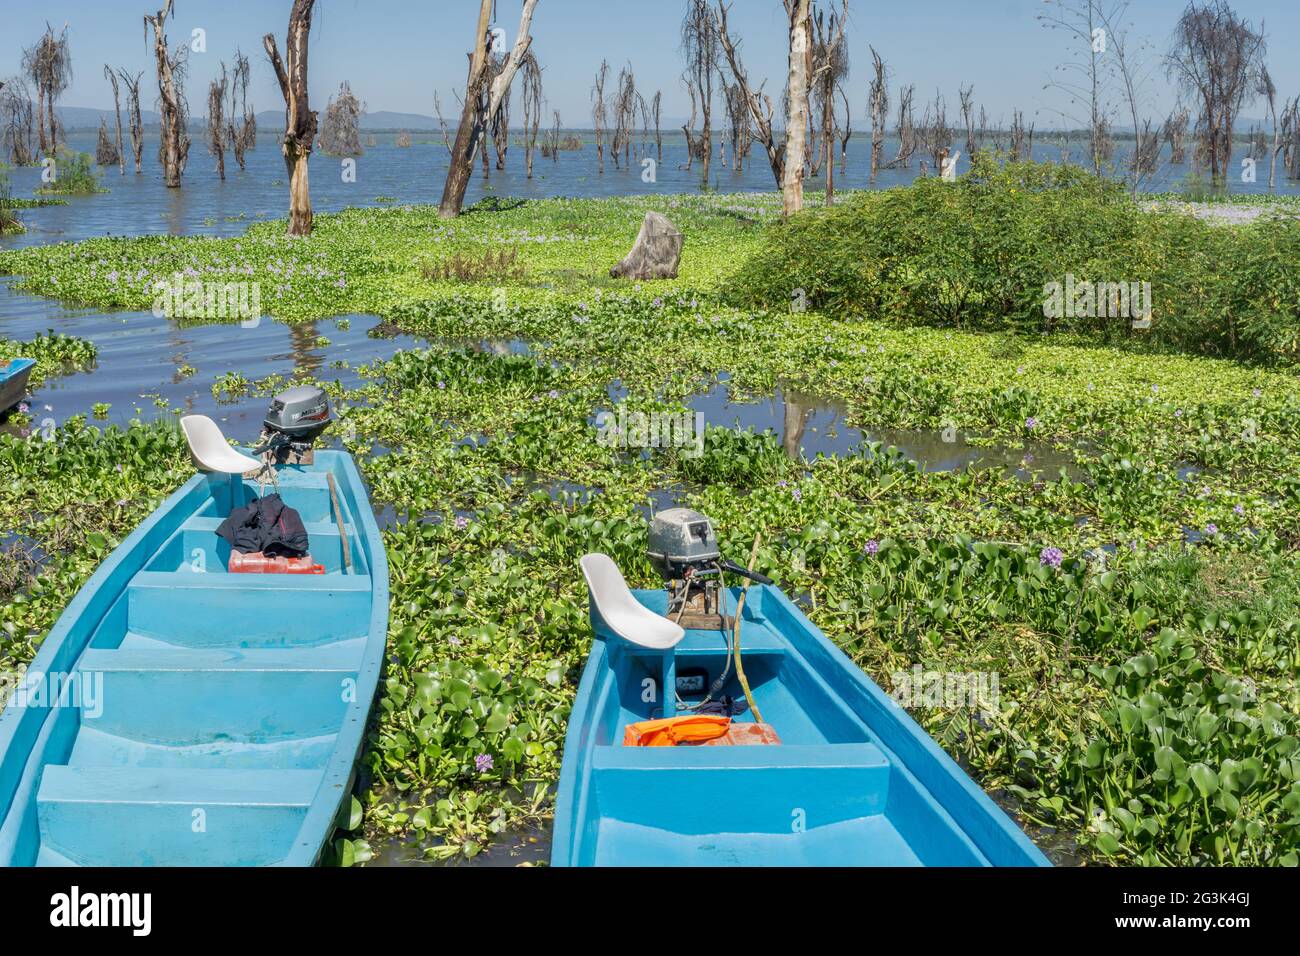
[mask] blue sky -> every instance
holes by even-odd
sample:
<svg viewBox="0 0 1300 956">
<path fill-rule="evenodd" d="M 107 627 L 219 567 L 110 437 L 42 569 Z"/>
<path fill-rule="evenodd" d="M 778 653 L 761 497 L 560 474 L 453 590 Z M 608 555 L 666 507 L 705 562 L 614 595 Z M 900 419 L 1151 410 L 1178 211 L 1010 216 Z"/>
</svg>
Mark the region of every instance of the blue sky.
<svg viewBox="0 0 1300 956">
<path fill-rule="evenodd" d="M 977 100 L 994 120 L 1020 108 L 1042 128 L 1058 125 L 1069 101 L 1059 90 L 1043 89 L 1067 51 L 1059 32 L 1048 31 L 1036 19 L 1044 0 L 927 0 L 900 3 L 850 0 L 850 94 L 856 129 L 865 127 L 868 44 L 874 45 L 891 68 L 891 87 L 914 82 L 918 107 L 939 89 L 948 101 L 950 119 L 955 116 L 958 84 L 974 82 Z M 319 0 L 311 42 L 311 94 L 318 109 L 345 78 L 370 108 L 432 114 L 434 89 L 440 91 L 446 114 L 454 113 L 478 5 L 477 0 Z M 547 111 L 558 108 L 566 125 L 588 126 L 592 76 L 603 55 L 615 69 L 630 62 L 645 93 L 662 89 L 665 118 L 683 117 L 690 109 L 679 79 L 678 34 L 682 0 L 540 0 L 534 23 L 534 49 L 543 67 Z M 0 78 L 18 72 L 22 47 L 38 37 L 47 19 L 57 28 L 68 21 L 75 75 L 62 106 L 111 107 L 111 94 L 101 71 L 104 62 L 152 74 L 151 52 L 142 35 L 142 12 L 161 0 L 1 0 Z M 206 31 L 207 53 L 191 55 L 188 98 L 195 113 L 202 112 L 208 81 L 239 45 L 253 62 L 252 100 L 259 111 L 283 106 L 261 47 L 261 35 L 273 30 L 282 44 L 290 0 L 176 0 L 177 19 L 168 32 L 173 41 L 189 37 L 195 27 Z M 780 0 L 735 0 L 730 17 L 733 32 L 743 37 L 742 51 L 751 80 L 768 79 L 767 91 L 779 94 L 784 77 L 784 15 Z M 1286 53 L 1300 35 L 1300 4 L 1293 0 L 1235 0 L 1237 12 L 1269 29 L 1271 68 L 1281 96 L 1300 94 L 1300 58 Z M 1131 37 L 1151 41 L 1150 113 L 1159 118 L 1175 101 L 1158 61 L 1184 3 L 1180 0 L 1131 0 Z M 518 20 L 519 0 L 498 0 L 499 22 L 511 39 Z M 148 108 L 156 97 L 156 83 L 142 99 Z M 1246 108 L 1247 116 L 1264 115 L 1261 105 Z"/>
</svg>

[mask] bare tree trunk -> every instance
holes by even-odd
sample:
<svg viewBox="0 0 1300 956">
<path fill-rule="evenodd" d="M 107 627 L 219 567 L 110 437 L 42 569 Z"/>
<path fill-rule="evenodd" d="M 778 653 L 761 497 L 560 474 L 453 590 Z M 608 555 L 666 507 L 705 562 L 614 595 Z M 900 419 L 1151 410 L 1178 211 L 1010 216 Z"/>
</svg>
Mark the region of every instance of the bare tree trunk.
<svg viewBox="0 0 1300 956">
<path fill-rule="evenodd" d="M 172 14 L 173 0 L 166 0 L 165 6 L 154 15 L 144 15 L 144 23 L 153 29 L 159 88 L 159 109 L 161 117 L 161 138 L 159 155 L 163 166 L 164 184 L 170 188 L 179 187 L 187 159 L 190 142 L 187 131 L 183 98 L 177 83 L 180 56 L 169 53 L 165 31 L 166 18 Z"/>
<path fill-rule="evenodd" d="M 808 62 L 811 46 L 811 0 L 784 0 L 789 25 L 787 94 L 788 108 L 782 190 L 782 214 L 787 217 L 802 210 L 804 166 L 803 161 L 808 120 Z"/>
<path fill-rule="evenodd" d="M 293 0 L 286 36 L 285 61 L 281 59 L 274 35 L 269 33 L 264 36 L 263 44 L 275 72 L 285 102 L 286 127 L 282 142 L 282 151 L 290 181 L 290 207 L 288 235 L 309 236 L 312 231 L 313 216 L 309 188 L 308 165 L 318 127 L 317 114 L 310 110 L 308 95 L 308 43 L 315 0 Z"/>
<path fill-rule="evenodd" d="M 716 13 L 719 41 L 730 69 L 756 125 L 759 139 L 763 143 L 777 186 L 781 187 L 784 183 L 784 154 L 776 144 L 772 126 L 773 110 L 771 99 L 762 93 L 761 87 L 757 90 L 751 89 L 744 67 L 740 60 L 734 43 L 728 32 L 727 15 L 729 7 L 720 1 Z"/>
<path fill-rule="evenodd" d="M 120 100 L 120 89 L 117 76 L 109 65 L 104 64 L 104 74 L 111 84 L 113 90 L 115 110 L 115 141 L 120 175 L 125 176 L 125 160 L 123 150 L 123 145 Z"/>
<path fill-rule="evenodd" d="M 224 113 L 225 99 L 228 86 L 228 77 L 224 61 L 220 65 L 221 72 L 219 79 L 215 79 L 210 82 L 208 102 L 208 149 L 216 158 L 219 181 L 225 181 L 225 162 L 226 128 Z"/>
<path fill-rule="evenodd" d="M 519 27 L 513 48 L 502 64 L 499 72 L 489 85 L 487 81 L 489 51 L 488 30 L 493 0 L 482 0 L 465 94 L 464 105 L 439 208 L 439 215 L 445 218 L 455 217 L 461 210 L 475 155 L 481 146 L 486 151 L 485 138 L 488 126 L 497 113 L 514 77 L 531 45 L 530 26 L 537 0 L 524 0 Z M 481 109 L 481 100 L 486 88 L 487 110 Z"/>
<path fill-rule="evenodd" d="M 871 139 L 870 182 L 875 182 L 882 159 L 886 120 L 888 112 L 888 98 L 886 69 L 882 59 L 873 47 L 869 47 L 873 61 L 873 74 L 869 90 L 869 105 L 872 128 Z"/>
<path fill-rule="evenodd" d="M 142 72 L 138 72 L 133 76 L 124 70 L 119 70 L 118 74 L 127 88 L 128 98 L 128 114 L 134 162 L 135 172 L 138 176 L 142 171 L 143 129 L 139 95 Z"/>
<path fill-rule="evenodd" d="M 604 89 L 609 70 L 609 63 L 603 59 L 596 75 L 595 83 L 591 92 L 593 109 L 592 114 L 598 158 L 598 170 L 602 175 L 604 171 L 604 146 L 603 137 L 604 127 L 607 117 L 607 111 Z"/>
</svg>

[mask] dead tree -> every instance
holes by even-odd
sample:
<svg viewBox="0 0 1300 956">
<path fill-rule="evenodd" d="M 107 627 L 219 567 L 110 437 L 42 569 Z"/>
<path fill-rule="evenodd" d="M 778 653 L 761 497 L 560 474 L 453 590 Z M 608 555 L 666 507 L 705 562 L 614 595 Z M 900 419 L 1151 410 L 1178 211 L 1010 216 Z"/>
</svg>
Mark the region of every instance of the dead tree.
<svg viewBox="0 0 1300 956">
<path fill-rule="evenodd" d="M 603 174 L 604 170 L 604 141 L 603 136 L 608 116 L 605 95 L 605 86 L 610 68 L 607 60 L 602 60 L 595 77 L 595 83 L 591 91 L 593 125 L 598 158 L 598 171 Z"/>
<path fill-rule="evenodd" d="M 165 31 L 166 19 L 173 14 L 173 0 L 166 0 L 165 6 L 154 15 L 144 15 L 145 33 L 152 26 L 159 89 L 160 135 L 159 159 L 163 169 L 164 184 L 170 188 L 179 187 L 187 160 L 190 143 L 187 108 L 182 86 L 184 75 L 184 58 L 189 46 L 182 44 L 173 52 L 169 50 Z"/>
<path fill-rule="evenodd" d="M 778 188 L 784 186 L 784 151 L 777 145 L 773 129 L 773 105 L 770 98 L 763 93 L 761 85 L 758 89 L 752 89 L 738 51 L 738 40 L 734 42 L 729 33 L 727 22 L 728 5 L 720 1 L 716 13 L 717 30 L 719 42 L 731 73 L 753 120 L 758 139 L 763 145 Z"/>
<path fill-rule="evenodd" d="M 60 139 L 60 129 L 55 110 L 56 103 L 72 79 L 72 65 L 66 23 L 59 34 L 55 34 L 52 27 L 47 22 L 47 29 L 37 43 L 23 51 L 22 68 L 37 90 L 37 124 L 39 136 L 39 150 L 46 155 L 54 155 Z"/>
<path fill-rule="evenodd" d="M 526 177 L 532 179 L 534 158 L 542 113 L 542 71 L 538 62 L 531 51 L 525 57 L 522 66 L 523 125 Z"/>
<path fill-rule="evenodd" d="M 1278 153 L 1281 149 L 1280 132 L 1276 107 L 1276 87 L 1266 66 L 1261 66 L 1257 86 L 1257 92 L 1264 97 L 1268 108 L 1272 134 L 1271 144 L 1269 148 L 1269 189 L 1273 190 L 1276 186 L 1276 169 Z"/>
<path fill-rule="evenodd" d="M 1143 128 L 1136 134 L 1135 149 L 1133 163 L 1135 182 L 1155 174 L 1159 163 L 1160 139 L 1159 131 L 1152 128 L 1151 121 L 1148 119 L 1143 121 Z"/>
<path fill-rule="evenodd" d="M 321 123 L 318 144 L 322 152 L 328 155 L 342 157 L 358 157 L 364 152 L 361 142 L 359 124 L 366 107 L 351 90 L 349 82 L 343 81 L 340 85 L 338 95 L 330 100 Z"/>
<path fill-rule="evenodd" d="M 138 176 L 142 171 L 142 157 L 144 140 L 142 117 L 140 103 L 140 84 L 143 70 L 133 75 L 128 73 L 123 69 L 119 69 L 118 74 L 126 88 L 128 101 L 128 117 L 135 171 Z"/>
<path fill-rule="evenodd" d="M 507 86 L 501 98 L 499 107 L 491 113 L 489 126 L 491 138 L 496 157 L 496 169 L 504 171 L 509 143 L 509 123 L 511 99 L 511 88 Z M 489 80 L 484 89 L 485 98 L 492 84 L 500 75 L 505 66 L 504 54 L 494 51 L 492 56 Z M 485 144 L 483 155 L 485 174 L 487 170 L 487 157 Z M 485 101 L 482 106 L 486 110 L 489 104 Z"/>
<path fill-rule="evenodd" d="M 229 81 L 226 67 L 223 60 L 220 64 L 220 77 L 210 81 L 208 100 L 208 122 L 207 127 L 208 151 L 216 157 L 218 177 L 220 181 L 225 181 L 225 151 L 227 143 L 226 128 L 226 120 L 224 114 L 226 96 L 228 91 Z"/>
<path fill-rule="evenodd" d="M 884 62 L 874 47 L 869 47 L 873 62 L 873 73 L 869 88 L 869 110 L 871 122 L 871 140 L 870 181 L 874 183 L 881 163 L 888 110 L 887 72 Z"/>
<path fill-rule="evenodd" d="M 247 151 L 254 147 L 256 134 L 256 119 L 253 109 L 248 105 L 247 93 L 250 77 L 250 64 L 248 58 L 237 49 L 234 59 L 234 65 L 231 76 L 229 108 L 227 112 L 227 134 L 232 151 L 241 171 L 246 168 L 245 156 Z"/>
<path fill-rule="evenodd" d="M 811 0 L 783 0 L 787 16 L 788 34 L 788 74 L 786 92 L 787 105 L 785 159 L 783 167 L 782 200 L 783 216 L 787 217 L 802 210 L 805 143 L 808 124 L 808 108 L 812 39 Z"/>
<path fill-rule="evenodd" d="M 1281 115 L 1282 139 L 1282 150 L 1284 173 L 1289 179 L 1295 180 L 1300 179 L 1300 95 L 1285 103 Z"/>
<path fill-rule="evenodd" d="M 1108 56 L 1114 72 L 1117 76 L 1128 108 L 1135 138 L 1134 152 L 1130 165 L 1132 176 L 1132 195 L 1136 198 L 1144 178 L 1154 173 L 1158 156 L 1158 137 L 1139 121 L 1139 113 L 1145 106 L 1145 89 L 1148 77 L 1148 71 L 1141 57 L 1142 47 L 1130 48 L 1127 28 L 1121 18 L 1127 13 L 1127 0 L 1122 1 L 1100 12 L 1100 20 L 1106 33 L 1109 50 Z"/>
<path fill-rule="evenodd" d="M 1186 159 L 1186 137 L 1189 120 L 1189 115 L 1186 109 L 1179 107 L 1167 117 L 1161 129 L 1161 138 L 1171 149 L 1170 163 L 1177 165 L 1183 164 Z"/>
<path fill-rule="evenodd" d="M 1212 182 L 1225 183 L 1231 161 L 1233 129 L 1242 106 L 1254 93 L 1265 50 L 1265 34 L 1242 19 L 1222 0 L 1191 1 L 1178 21 L 1167 59 L 1167 71 L 1184 93 L 1196 98 L 1198 109 L 1196 128 L 1199 154 L 1209 168 Z"/>
<path fill-rule="evenodd" d="M 452 152 L 452 144 L 450 138 L 448 126 L 443 116 L 439 94 L 435 89 L 434 96 L 435 114 L 439 124 L 443 143 L 449 154 Z M 408 135 L 407 141 L 405 145 L 409 147 L 410 143 Z"/>
<path fill-rule="evenodd" d="M 515 43 L 494 78 L 488 80 L 489 60 L 492 52 L 488 29 L 494 0 L 482 0 L 468 74 L 462 111 L 439 208 L 440 217 L 449 218 L 457 216 L 461 209 L 471 173 L 474 158 L 480 147 L 486 149 L 484 142 L 489 127 L 496 115 L 509 88 L 531 45 L 530 24 L 538 0 L 524 0 Z"/>
<path fill-rule="evenodd" d="M 400 129 L 396 135 L 394 142 L 395 148 L 410 148 L 412 144 L 410 133 L 404 129 Z"/>
<path fill-rule="evenodd" d="M 1058 78 L 1049 85 L 1065 93 L 1071 102 L 1088 103 L 1087 127 L 1089 131 L 1092 166 L 1095 174 L 1101 175 L 1103 164 L 1113 152 L 1114 146 L 1110 133 L 1107 76 L 1104 60 L 1106 39 L 1102 21 L 1102 4 L 1107 0 L 1047 0 L 1051 10 L 1037 17 L 1048 28 L 1065 32 L 1071 54 L 1070 59 L 1057 66 Z M 1076 123 L 1079 117 L 1069 116 Z"/>
<path fill-rule="evenodd" d="M 913 106 L 914 86 L 910 84 L 900 89 L 895 132 L 899 144 L 896 155 L 886 168 L 910 168 L 911 159 L 918 145 Z"/>
<path fill-rule="evenodd" d="M 821 126 L 820 146 L 817 152 L 816 168 L 824 163 L 826 171 L 825 184 L 826 205 L 832 205 L 834 200 L 835 91 L 840 82 L 848 75 L 849 63 L 844 34 L 847 17 L 847 0 L 842 0 L 842 10 L 838 16 L 833 12 L 827 22 L 823 11 L 818 11 L 813 20 L 814 30 L 809 81 Z"/>
<path fill-rule="evenodd" d="M 712 126 L 713 84 L 719 65 L 719 41 L 717 27 L 707 0 L 687 0 L 685 13 L 681 25 L 681 47 L 686 66 L 683 77 L 689 89 L 694 91 L 693 101 L 698 98 L 702 126 L 700 140 L 703 182 L 708 183 L 712 150 Z"/>
<path fill-rule="evenodd" d="M 846 90 L 843 85 L 838 85 L 837 90 L 843 104 L 844 111 L 842 124 L 836 119 L 838 133 L 840 144 L 840 169 L 841 175 L 845 175 L 847 164 L 847 146 L 852 137 L 851 120 L 851 108 Z"/>
<path fill-rule="evenodd" d="M 920 131 L 921 144 L 930 155 L 936 173 L 942 172 L 943 160 L 948 156 L 954 133 L 947 121 L 945 100 L 937 90 L 933 105 L 927 105 Z"/>
<path fill-rule="evenodd" d="M 961 117 L 966 130 L 965 148 L 968 157 L 973 157 L 976 151 L 974 118 L 973 83 L 963 87 L 959 87 L 959 100 Z"/>
<path fill-rule="evenodd" d="M 650 109 L 654 127 L 654 135 L 656 146 L 656 162 L 662 162 L 661 116 L 661 92 L 657 89 L 651 101 Z"/>
<path fill-rule="evenodd" d="M 544 158 L 549 156 L 554 162 L 558 162 L 558 154 L 560 147 L 561 118 L 558 111 L 553 111 L 553 124 L 544 137 L 541 149 L 541 153 Z"/>
<path fill-rule="evenodd" d="M 309 37 L 315 0 L 294 0 L 287 25 L 285 57 L 281 58 L 274 34 L 268 33 L 263 38 L 263 46 L 274 70 L 285 104 L 285 129 L 281 145 L 290 184 L 288 235 L 303 236 L 311 234 L 313 216 L 309 188 L 308 164 L 318 127 L 317 114 L 310 109 L 308 95 L 308 65 Z"/>
<path fill-rule="evenodd" d="M 1012 162 L 1018 162 L 1024 158 L 1028 158 L 1025 152 L 1025 130 L 1022 111 L 1013 110 L 1010 134 L 1011 145 L 1010 146 L 1009 157 Z"/>
<path fill-rule="evenodd" d="M 624 164 L 630 164 L 630 146 L 636 119 L 637 97 L 634 75 L 630 66 L 620 69 L 613 105 L 614 132 L 611 141 L 611 152 L 616 168 L 620 167 L 620 152 L 622 152 Z"/>
<path fill-rule="evenodd" d="M 119 156 L 115 149 L 106 124 L 106 118 L 101 117 L 101 121 L 98 131 L 96 144 L 95 159 L 96 164 L 104 167 L 116 164 L 119 160 Z"/>
<path fill-rule="evenodd" d="M 36 160 L 37 148 L 34 127 L 34 109 L 29 90 L 23 78 L 11 78 L 0 86 L 0 144 L 3 148 L 1 155 L 7 156 L 10 162 L 16 166 L 32 165 Z"/>
<path fill-rule="evenodd" d="M 695 87 L 687 81 L 685 74 L 683 74 L 682 81 L 686 88 L 691 106 L 690 118 L 682 128 L 686 141 L 687 161 L 685 169 L 690 170 L 694 164 L 694 160 L 701 155 L 703 148 L 702 138 L 694 132 L 695 121 L 698 115 L 698 109 Z"/>
<path fill-rule="evenodd" d="M 749 108 L 745 100 L 745 95 L 738 83 L 727 84 L 723 79 L 721 86 L 728 127 L 728 139 L 731 145 L 735 168 L 738 173 L 743 171 L 744 160 L 749 148 L 748 140 L 750 132 L 749 115 Z"/>
<path fill-rule="evenodd" d="M 115 147 L 120 175 L 125 175 L 125 162 L 123 146 L 120 100 L 120 88 L 117 75 L 107 63 L 103 67 L 104 75 L 112 86 L 114 101 L 115 123 Z"/>
</svg>

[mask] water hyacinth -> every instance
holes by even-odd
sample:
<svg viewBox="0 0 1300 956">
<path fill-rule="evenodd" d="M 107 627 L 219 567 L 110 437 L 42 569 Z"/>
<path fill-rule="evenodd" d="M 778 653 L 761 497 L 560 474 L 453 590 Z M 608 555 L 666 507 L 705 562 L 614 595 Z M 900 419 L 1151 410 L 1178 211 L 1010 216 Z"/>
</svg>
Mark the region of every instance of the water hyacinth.
<svg viewBox="0 0 1300 956">
<path fill-rule="evenodd" d="M 762 571 L 782 579 L 797 548 L 812 586 L 810 618 L 873 676 L 903 653 L 962 670 L 1002 669 L 1007 712 L 996 727 L 963 721 L 965 742 L 943 736 L 952 714 L 917 716 L 984 788 L 1023 787 L 1025 813 L 1077 839 L 1087 862 L 1218 863 L 1212 837 L 1229 831 L 1235 817 L 1198 795 L 1175 807 L 1152 780 L 1155 748 L 1132 749 L 1121 731 L 1128 707 L 1157 692 L 1172 703 L 1156 720 L 1180 721 L 1185 694 L 1221 722 L 1209 745 L 1182 733 L 1178 745 L 1188 764 L 1259 758 L 1262 780 L 1242 803 L 1264 828 L 1262 837 L 1228 839 L 1222 862 L 1278 862 L 1300 844 L 1277 805 L 1287 791 L 1277 757 L 1228 720 L 1239 709 L 1253 721 L 1274 719 L 1269 688 L 1296 675 L 1281 653 L 1260 671 L 1260 702 L 1220 705 L 1220 691 L 1178 663 L 1189 647 L 1211 671 L 1242 678 L 1259 665 L 1259 650 L 1297 641 L 1292 599 L 1271 610 L 1253 594 L 1201 593 L 1170 560 L 1197 562 L 1198 575 L 1292 598 L 1298 560 L 1285 546 L 1286 506 L 1300 451 L 1286 427 L 1258 450 L 1210 427 L 1204 440 L 1190 422 L 1285 421 L 1291 375 L 1188 354 L 1160 354 L 1011 333 L 1011 361 L 988 333 L 898 325 L 872 318 L 738 306 L 719 297 L 717 284 L 767 240 L 761 226 L 716 214 L 723 196 L 682 201 L 680 225 L 693 237 L 678 280 L 598 289 L 586 281 L 625 254 L 628 230 L 657 199 L 545 200 L 444 223 L 430 207 L 319 215 L 319 234 L 305 246 L 274 238 L 284 222 L 252 225 L 235 255 L 230 240 L 123 240 L 0 252 L 0 262 L 48 293 L 56 277 L 74 300 L 143 309 L 141 289 L 104 281 L 106 270 L 167 276 L 189 265 L 208 275 L 217 263 L 274 288 L 268 263 L 293 276 L 273 314 L 292 321 L 336 316 L 338 280 L 347 270 L 348 311 L 375 312 L 424 341 L 397 360 L 378 359 L 354 391 L 316 371 L 358 408 L 356 449 L 370 440 L 403 453 L 357 457 L 376 504 L 427 516 L 383 528 L 393 590 L 390 669 L 365 759 L 373 789 L 362 794 L 367 835 L 402 836 L 433 787 L 445 787 L 455 821 L 428 819 L 427 845 L 457 853 L 489 844 L 495 825 L 547 827 L 569 706 L 590 640 L 586 591 L 575 561 L 587 550 L 608 549 L 642 580 L 646 491 L 672 488 L 678 503 L 706 511 L 738 552 L 762 529 Z M 1076 448 L 1082 484 L 1063 486 L 1044 465 L 1045 493 L 999 468 L 973 479 L 847 451 L 810 464 L 785 455 L 779 405 L 766 443 L 711 417 L 703 459 L 595 455 L 587 421 L 617 379 L 635 401 L 681 401 L 702 378 L 724 367 L 761 402 L 775 381 L 827 392 L 861 423 L 928 433 L 952 418 L 1018 460 L 1029 428 Z M 86 456 L 0 443 L 0 462 L 23 479 L 0 483 L 0 528 L 22 527 L 32 513 L 61 515 L 75 490 L 79 525 L 120 540 L 193 469 L 182 448 L 158 425 L 105 437 L 61 427 L 58 438 Z M 59 544 L 61 570 L 38 601 L 0 601 L 0 652 L 27 661 L 75 588 L 98 564 L 79 537 Z M 494 280 L 432 290 L 416 266 L 436 240 L 438 256 L 488 245 L 493 237 L 517 238 L 527 279 L 508 282 L 510 309 L 493 308 Z M 1169 480 L 1188 461 L 1209 472 L 1242 528 L 1246 506 L 1261 530 L 1256 553 L 1170 545 L 1221 511 L 1194 499 L 1201 486 Z M 1079 679 L 1047 680 L 1004 651 L 1010 640 L 1043 660 L 1062 661 L 1071 633 Z M 1106 542 L 1122 542 L 1105 572 L 1065 575 L 1063 560 Z M 453 342 L 525 339 L 540 356 L 477 355 Z M 1132 834 L 1113 812 L 1089 831 L 1091 807 L 1143 805 Z M 519 549 L 506 584 L 489 557 L 495 548 Z M 599 490 L 562 503 L 537 490 L 573 486 Z M 1227 607 L 1258 619 L 1243 627 L 1232 612 L 1201 631 L 1207 611 Z M 752 196 L 741 201 L 779 219 L 779 197 Z M 455 444 L 468 436 L 491 435 L 490 444 L 462 455 Z M 445 737 L 434 746 L 418 736 L 430 715 Z M 580 228 L 583 242 L 536 242 Z M 1286 706 L 1275 719 L 1292 736 L 1297 722 Z M 1121 756 L 1131 775 L 1099 770 Z M 878 562 L 885 528 L 896 545 Z M 1035 741 L 1030 761 L 1014 738 Z M 556 393 L 564 405 L 529 402 Z M 131 461 L 122 475 L 103 464 Z"/>
</svg>

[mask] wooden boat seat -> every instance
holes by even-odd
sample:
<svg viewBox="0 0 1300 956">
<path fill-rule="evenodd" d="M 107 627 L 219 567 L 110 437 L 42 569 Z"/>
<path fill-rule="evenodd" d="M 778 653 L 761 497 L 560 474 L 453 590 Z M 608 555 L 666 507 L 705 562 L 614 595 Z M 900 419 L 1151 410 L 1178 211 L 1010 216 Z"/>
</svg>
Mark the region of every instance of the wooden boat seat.
<svg viewBox="0 0 1300 956">
<path fill-rule="evenodd" d="M 636 600 L 616 564 L 607 554 L 590 552 L 579 561 L 588 585 L 593 607 L 612 632 L 630 644 L 662 652 L 675 647 L 685 636 L 685 630 L 675 623 L 647 608 Z"/>
</svg>

